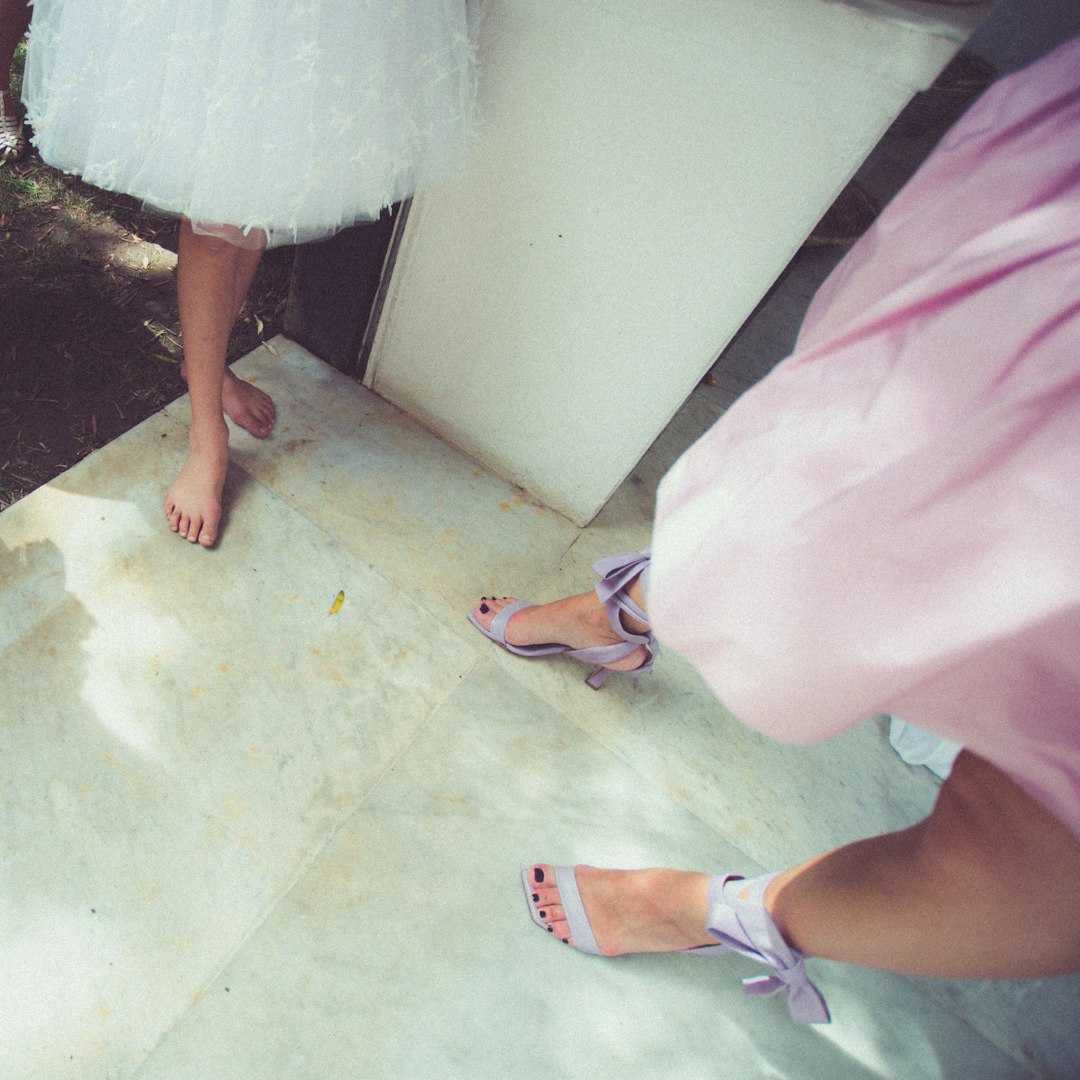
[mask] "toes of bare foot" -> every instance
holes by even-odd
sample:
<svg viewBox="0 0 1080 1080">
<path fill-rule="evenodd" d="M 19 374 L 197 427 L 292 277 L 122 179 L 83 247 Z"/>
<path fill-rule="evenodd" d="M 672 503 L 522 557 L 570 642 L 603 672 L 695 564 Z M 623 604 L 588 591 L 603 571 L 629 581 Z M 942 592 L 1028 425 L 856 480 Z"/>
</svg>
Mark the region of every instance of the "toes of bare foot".
<svg viewBox="0 0 1080 1080">
<path fill-rule="evenodd" d="M 191 543 L 210 548 L 216 541 L 222 512 L 221 497 L 227 466 L 227 434 L 223 421 L 220 431 L 205 439 L 194 438 L 187 457 L 166 498 L 165 513 L 170 527 L 177 535 Z"/>
<path fill-rule="evenodd" d="M 179 515 L 176 524 L 172 525 L 173 531 L 193 545 L 197 543 L 204 547 L 211 547 L 215 543 L 217 536 L 216 526 L 198 516 Z"/>
<path fill-rule="evenodd" d="M 272 398 L 253 384 L 244 381 L 228 370 L 223 384 L 222 399 L 223 408 L 231 420 L 257 438 L 264 438 L 269 435 L 276 421 L 276 410 Z"/>
</svg>

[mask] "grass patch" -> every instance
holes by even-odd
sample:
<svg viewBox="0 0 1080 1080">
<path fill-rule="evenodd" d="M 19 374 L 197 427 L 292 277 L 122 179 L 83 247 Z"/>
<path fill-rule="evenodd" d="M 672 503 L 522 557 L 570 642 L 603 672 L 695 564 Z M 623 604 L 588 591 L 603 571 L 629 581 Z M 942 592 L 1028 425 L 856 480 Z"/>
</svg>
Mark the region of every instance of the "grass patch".
<svg viewBox="0 0 1080 1080">
<path fill-rule="evenodd" d="M 30 207 L 38 208 L 47 206 L 64 197 L 64 186 L 62 178 L 54 172 L 41 170 L 30 173 L 20 172 L 10 168 L 2 168 L 0 172 L 0 213 L 12 213 L 19 209 Z"/>
</svg>

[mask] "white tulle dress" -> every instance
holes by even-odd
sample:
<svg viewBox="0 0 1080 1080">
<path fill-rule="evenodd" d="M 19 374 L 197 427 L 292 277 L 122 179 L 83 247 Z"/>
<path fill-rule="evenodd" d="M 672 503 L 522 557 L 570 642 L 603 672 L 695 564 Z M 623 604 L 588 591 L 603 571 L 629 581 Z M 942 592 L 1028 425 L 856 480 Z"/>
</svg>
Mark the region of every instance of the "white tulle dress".
<svg viewBox="0 0 1080 1080">
<path fill-rule="evenodd" d="M 123 192 L 207 226 L 234 225 L 248 235 L 268 234 L 271 245 L 323 237 L 355 221 L 376 218 L 384 207 L 446 177 L 461 163 L 470 126 L 474 96 L 474 66 L 465 0 L 36 0 L 23 90 L 38 149 L 45 161 L 105 189 Z"/>
</svg>

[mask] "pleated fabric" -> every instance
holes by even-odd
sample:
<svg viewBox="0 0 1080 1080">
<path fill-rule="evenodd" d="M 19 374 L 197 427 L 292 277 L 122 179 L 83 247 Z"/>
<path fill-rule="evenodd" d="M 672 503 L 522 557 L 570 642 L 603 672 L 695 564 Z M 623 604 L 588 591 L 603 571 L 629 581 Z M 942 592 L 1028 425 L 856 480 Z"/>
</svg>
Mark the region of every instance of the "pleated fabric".
<svg viewBox="0 0 1080 1080">
<path fill-rule="evenodd" d="M 273 243 L 310 241 L 359 220 L 375 219 L 383 208 L 445 178 L 461 165 L 472 120 L 475 73 L 465 0 L 36 0 L 23 90 L 38 149 L 45 161 L 105 189 L 131 194 L 149 205 L 203 223 L 266 231 Z"/>
</svg>

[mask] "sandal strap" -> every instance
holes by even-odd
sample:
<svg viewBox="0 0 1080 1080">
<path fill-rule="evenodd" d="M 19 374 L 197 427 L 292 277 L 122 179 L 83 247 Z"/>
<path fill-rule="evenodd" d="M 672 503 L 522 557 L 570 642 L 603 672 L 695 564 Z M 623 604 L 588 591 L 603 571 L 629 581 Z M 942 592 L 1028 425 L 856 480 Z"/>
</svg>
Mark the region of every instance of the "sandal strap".
<svg viewBox="0 0 1080 1080">
<path fill-rule="evenodd" d="M 596 592 L 605 609 L 612 629 L 626 642 L 634 646 L 645 646 L 648 654 L 645 662 L 637 670 L 642 673 L 650 668 L 659 650 L 659 646 L 651 630 L 644 634 L 633 633 L 627 629 L 622 620 L 623 613 L 638 621 L 650 626 L 647 614 L 627 593 L 627 588 L 648 567 L 650 560 L 649 550 L 610 556 L 597 562 L 592 569 L 601 577 L 596 586 Z"/>
<path fill-rule="evenodd" d="M 533 605 L 528 600 L 517 600 L 498 611 L 491 622 L 489 634 L 499 645 L 507 646 L 505 634 L 507 625 L 510 619 L 520 611 Z"/>
<path fill-rule="evenodd" d="M 572 650 L 567 654 L 585 664 L 607 665 L 617 662 L 635 651 L 640 645 L 628 640 L 623 642 L 600 646 L 592 646 L 576 650 Z M 641 673 L 642 668 L 632 669 L 633 673 Z"/>
<path fill-rule="evenodd" d="M 564 910 L 575 947 L 581 951 L 594 955 L 602 955 L 592 930 L 576 880 L 576 869 L 571 866 L 555 866 L 556 883 L 559 891 L 559 901 Z"/>
<path fill-rule="evenodd" d="M 18 156 L 24 146 L 23 129 L 23 123 L 16 117 L 9 114 L 0 114 L 0 157 Z"/>
<path fill-rule="evenodd" d="M 786 989 L 791 1016 L 798 1023 L 829 1023 L 830 1016 L 823 998 L 806 973 L 802 954 L 786 942 L 764 905 L 764 896 L 767 886 L 778 875 L 769 874 L 747 880 L 737 875 L 716 876 L 710 882 L 707 930 L 722 946 L 771 967 L 773 974 L 747 978 L 743 982 L 746 994 L 757 996 L 770 996 Z"/>
</svg>

